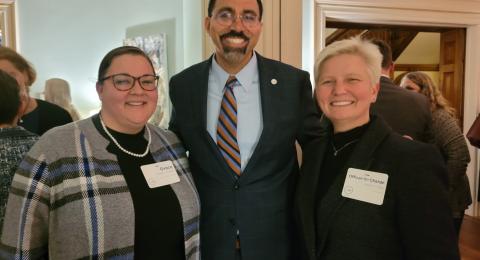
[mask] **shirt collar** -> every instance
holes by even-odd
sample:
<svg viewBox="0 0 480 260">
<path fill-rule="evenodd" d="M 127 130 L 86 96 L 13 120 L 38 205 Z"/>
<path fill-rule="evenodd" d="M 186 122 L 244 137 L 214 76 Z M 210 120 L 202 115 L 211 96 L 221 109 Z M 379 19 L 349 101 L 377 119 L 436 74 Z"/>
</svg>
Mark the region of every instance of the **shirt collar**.
<svg viewBox="0 0 480 260">
<path fill-rule="evenodd" d="M 248 92 L 248 87 L 253 83 L 258 82 L 258 70 L 256 53 L 254 52 L 249 62 L 238 72 L 235 76 L 240 84 L 240 86 L 244 91 Z M 224 86 L 226 82 L 230 75 L 216 62 L 215 57 L 212 57 L 212 64 L 211 71 L 215 79 L 218 83 L 218 87 L 223 91 Z"/>
</svg>

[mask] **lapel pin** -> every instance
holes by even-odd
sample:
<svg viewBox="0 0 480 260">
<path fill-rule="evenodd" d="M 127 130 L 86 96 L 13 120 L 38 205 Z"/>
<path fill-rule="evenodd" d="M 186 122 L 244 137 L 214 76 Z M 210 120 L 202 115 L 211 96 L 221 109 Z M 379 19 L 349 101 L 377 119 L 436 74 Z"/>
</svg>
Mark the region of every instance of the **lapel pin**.
<svg viewBox="0 0 480 260">
<path fill-rule="evenodd" d="M 271 79 L 271 83 L 272 85 L 276 85 L 278 83 L 277 79 Z"/>
</svg>

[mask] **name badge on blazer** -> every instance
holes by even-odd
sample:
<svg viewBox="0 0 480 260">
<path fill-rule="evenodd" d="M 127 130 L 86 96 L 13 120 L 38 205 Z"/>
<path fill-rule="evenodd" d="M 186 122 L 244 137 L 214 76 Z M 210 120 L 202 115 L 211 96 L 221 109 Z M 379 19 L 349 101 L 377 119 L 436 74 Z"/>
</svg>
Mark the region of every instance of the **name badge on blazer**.
<svg viewBox="0 0 480 260">
<path fill-rule="evenodd" d="M 155 188 L 176 183 L 180 181 L 180 179 L 176 171 L 172 161 L 168 160 L 170 161 L 165 161 L 141 166 L 141 169 L 149 187 L 151 188 Z"/>
<path fill-rule="evenodd" d="M 348 198 L 378 205 L 382 205 L 383 203 L 388 180 L 388 175 L 383 173 L 375 172 L 352 168 L 349 168 L 346 177 L 341 196 Z"/>
</svg>

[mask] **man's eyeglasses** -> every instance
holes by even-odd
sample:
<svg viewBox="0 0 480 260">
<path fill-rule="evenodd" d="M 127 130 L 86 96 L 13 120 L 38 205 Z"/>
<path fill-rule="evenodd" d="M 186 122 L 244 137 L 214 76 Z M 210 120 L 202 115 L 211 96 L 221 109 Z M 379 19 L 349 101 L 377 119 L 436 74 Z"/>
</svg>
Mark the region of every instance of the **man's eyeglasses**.
<svg viewBox="0 0 480 260">
<path fill-rule="evenodd" d="M 225 10 L 218 12 L 214 17 L 214 18 L 220 25 L 225 26 L 230 26 L 234 23 L 237 18 L 240 19 L 243 25 L 248 28 L 254 28 L 259 25 L 260 21 L 259 22 L 259 17 L 254 13 L 247 13 L 238 15 L 234 15 L 232 11 L 226 10 Z"/>
<path fill-rule="evenodd" d="M 148 91 L 152 91 L 156 89 L 158 85 L 159 76 L 155 75 L 145 75 L 138 77 L 134 77 L 128 74 L 122 74 L 116 74 L 105 77 L 100 80 L 102 82 L 106 80 L 111 78 L 114 86 L 118 90 L 123 91 L 127 91 L 133 88 L 135 84 L 135 81 L 138 81 L 142 89 Z"/>
</svg>

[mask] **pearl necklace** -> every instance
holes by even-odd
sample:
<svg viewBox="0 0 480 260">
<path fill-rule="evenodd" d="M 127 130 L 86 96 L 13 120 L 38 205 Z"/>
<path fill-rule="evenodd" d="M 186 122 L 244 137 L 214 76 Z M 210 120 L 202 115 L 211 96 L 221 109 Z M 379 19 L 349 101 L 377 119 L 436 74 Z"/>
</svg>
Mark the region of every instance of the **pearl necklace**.
<svg viewBox="0 0 480 260">
<path fill-rule="evenodd" d="M 149 152 L 149 147 L 151 143 L 151 134 L 149 129 L 147 125 L 145 125 L 146 131 L 147 129 L 148 139 L 147 148 L 143 154 L 139 154 L 131 152 L 122 147 L 118 142 L 111 134 L 106 127 L 100 115 L 100 122 L 102 126 L 103 129 L 110 138 L 119 149 L 125 153 L 132 156 L 137 157 L 141 157 L 139 158 L 146 156 Z"/>
<path fill-rule="evenodd" d="M 331 141 L 332 147 L 334 151 L 333 155 L 336 156 L 337 156 L 338 153 L 350 145 L 360 140 L 358 139 L 354 139 L 356 140 L 353 140 L 347 143 L 338 149 L 335 146 L 332 140 L 332 143 Z"/>
</svg>

